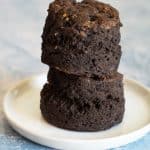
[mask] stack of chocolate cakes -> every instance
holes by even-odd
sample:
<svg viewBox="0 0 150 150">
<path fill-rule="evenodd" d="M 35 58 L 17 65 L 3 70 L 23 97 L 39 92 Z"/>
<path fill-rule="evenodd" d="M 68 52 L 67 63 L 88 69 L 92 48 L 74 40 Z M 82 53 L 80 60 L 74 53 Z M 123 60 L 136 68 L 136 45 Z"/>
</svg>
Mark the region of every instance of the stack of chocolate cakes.
<svg viewBox="0 0 150 150">
<path fill-rule="evenodd" d="M 41 92 L 41 104 L 40 106 L 43 117 L 50 123 L 58 127 L 66 129 L 82 131 L 94 131 L 107 129 L 121 122 L 123 118 L 124 110 L 124 106 L 123 75 L 117 72 L 122 52 L 121 53 L 120 38 L 120 29 L 121 25 L 118 12 L 117 10 L 109 5 L 93 0 L 84 0 L 81 2 L 77 2 L 74 0 L 56 0 L 50 4 L 46 21 L 42 37 L 42 62 L 50 66 L 50 69 L 48 75 L 48 81 L 44 86 Z"/>
</svg>

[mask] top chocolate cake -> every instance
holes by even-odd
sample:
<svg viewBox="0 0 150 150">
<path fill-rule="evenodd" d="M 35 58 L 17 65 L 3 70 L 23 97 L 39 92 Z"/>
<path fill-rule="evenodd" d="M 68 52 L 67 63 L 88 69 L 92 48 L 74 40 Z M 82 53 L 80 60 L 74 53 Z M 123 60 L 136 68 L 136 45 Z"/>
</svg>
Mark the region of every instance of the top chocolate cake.
<svg viewBox="0 0 150 150">
<path fill-rule="evenodd" d="M 77 2 L 73 0 L 56 0 L 50 4 L 48 11 L 48 15 L 42 36 L 42 62 L 69 74 L 81 75 L 90 76 L 88 77 L 106 75 L 117 71 L 120 60 L 121 54 L 121 46 L 119 45 L 120 39 L 120 27 L 121 25 L 118 12 L 116 9 L 107 4 L 102 3 L 94 0 L 84 0 L 81 2 Z"/>
</svg>

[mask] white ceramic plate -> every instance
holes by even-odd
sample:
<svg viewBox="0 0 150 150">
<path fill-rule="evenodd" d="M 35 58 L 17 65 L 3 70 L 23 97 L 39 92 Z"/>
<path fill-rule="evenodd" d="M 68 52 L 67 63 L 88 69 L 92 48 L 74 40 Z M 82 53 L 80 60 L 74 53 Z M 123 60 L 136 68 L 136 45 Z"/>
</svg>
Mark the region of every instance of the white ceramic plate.
<svg viewBox="0 0 150 150">
<path fill-rule="evenodd" d="M 7 118 L 12 127 L 18 132 L 25 137 L 33 141 L 46 146 L 54 147 L 59 149 L 72 150 L 84 150 L 82 149 L 91 150 L 99 150 L 118 147 L 127 144 L 136 140 L 140 138 L 150 131 L 150 91 L 138 83 L 134 81 L 126 79 L 124 82 L 125 83 L 125 87 L 126 109 L 124 118 L 122 123 L 110 129 L 105 131 L 95 132 L 77 132 L 65 130 L 56 127 L 49 124 L 42 118 L 39 107 L 40 97 L 40 91 L 42 87 L 46 80 L 46 75 L 40 75 L 23 81 L 19 83 L 10 90 L 8 92 L 5 97 L 4 102 L 4 111 Z"/>
</svg>

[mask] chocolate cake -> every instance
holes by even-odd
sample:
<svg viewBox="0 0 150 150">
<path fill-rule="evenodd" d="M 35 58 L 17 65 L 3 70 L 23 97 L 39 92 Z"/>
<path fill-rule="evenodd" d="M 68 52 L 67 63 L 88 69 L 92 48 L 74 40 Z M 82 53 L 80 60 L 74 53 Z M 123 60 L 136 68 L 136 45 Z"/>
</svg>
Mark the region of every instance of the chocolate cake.
<svg viewBox="0 0 150 150">
<path fill-rule="evenodd" d="M 40 106 L 41 112 L 46 121 L 58 127 L 71 130 L 80 131 L 95 131 L 107 129 L 121 122 L 123 118 L 125 108 L 125 104 L 123 84 L 123 75 L 117 72 L 122 52 L 121 50 L 120 41 L 120 29 L 121 25 L 118 11 L 110 5 L 93 0 L 84 0 L 80 2 L 76 2 L 75 0 L 56 0 L 49 5 L 48 14 L 42 36 L 42 55 L 41 60 L 50 67 L 47 78 L 47 82 L 44 86 L 41 92 L 41 97 Z"/>
<path fill-rule="evenodd" d="M 118 73 L 112 77 L 105 78 L 100 80 L 100 79 L 96 80 L 91 78 L 71 76 L 55 70 L 51 70 L 49 74 L 49 84 L 45 85 L 41 93 L 41 110 L 44 117 L 47 121 L 59 127 L 72 130 L 85 131 L 94 131 L 107 129 L 111 127 L 116 124 L 120 123 L 122 120 L 124 112 L 124 102 L 122 81 L 123 77 L 122 75 Z"/>
<path fill-rule="evenodd" d="M 56 91 L 62 95 L 62 97 L 65 97 L 73 99 L 80 99 L 80 101 L 84 101 L 83 100 L 88 102 L 92 99 L 98 99 L 102 98 L 103 99 L 112 93 L 113 93 L 114 96 L 114 92 L 115 94 L 114 100 L 117 96 L 119 97 L 123 96 L 123 90 L 122 81 L 123 77 L 121 74 L 117 73 L 116 73 L 112 75 L 102 77 L 104 78 L 99 79 L 95 78 L 79 77 L 75 75 L 69 75 L 63 72 L 61 72 L 53 68 L 51 68 L 48 74 L 48 81 L 52 88 L 52 89 Z M 102 96 L 105 95 L 105 97 Z"/>
<path fill-rule="evenodd" d="M 48 15 L 42 36 L 43 41 L 42 44 L 42 62 L 58 69 L 69 74 L 83 75 L 90 76 L 96 75 L 99 76 L 108 74 L 111 72 L 116 72 L 120 61 L 121 53 L 121 46 L 119 45 L 120 39 L 120 27 L 121 25 L 118 12 L 116 9 L 107 4 L 106 4 L 92 0 L 83 0 L 81 3 L 69 0 L 55 0 L 55 2 L 51 3 L 48 10 Z"/>
</svg>

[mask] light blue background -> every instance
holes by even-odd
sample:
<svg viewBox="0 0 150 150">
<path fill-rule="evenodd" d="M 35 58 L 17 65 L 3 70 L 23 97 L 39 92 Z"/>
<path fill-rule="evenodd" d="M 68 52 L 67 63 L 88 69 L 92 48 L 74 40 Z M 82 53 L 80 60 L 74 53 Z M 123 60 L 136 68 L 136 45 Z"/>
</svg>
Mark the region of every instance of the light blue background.
<svg viewBox="0 0 150 150">
<path fill-rule="evenodd" d="M 22 137 L 13 131 L 8 124 L 3 114 L 2 109 L 1 103 L 6 90 L 12 84 L 16 81 L 23 78 L 31 75 L 40 73 L 44 71 L 47 71 L 47 67 L 43 64 L 41 64 L 40 60 L 41 50 L 40 51 L 41 38 L 40 37 L 44 23 L 45 18 L 47 14 L 46 10 L 47 10 L 50 0 L 32 0 L 28 1 L 22 0 L 0 0 L 0 47 L 0 88 L 0 150 L 43 150 L 50 149 L 38 145 L 33 143 Z M 124 26 L 121 30 L 122 34 L 122 39 L 121 43 L 123 52 L 123 54 L 120 66 L 120 72 L 124 73 L 127 77 L 133 78 L 141 82 L 145 85 L 150 87 L 150 0 L 124 0 L 120 1 L 108 0 L 102 0 L 111 4 L 116 7 L 120 10 L 121 19 Z M 150 150 L 150 134 L 145 136 L 145 137 L 138 141 L 120 148 L 116 148 L 119 150 Z"/>
</svg>

